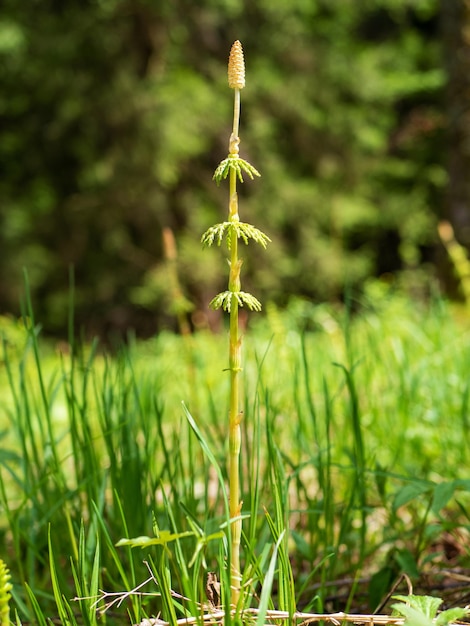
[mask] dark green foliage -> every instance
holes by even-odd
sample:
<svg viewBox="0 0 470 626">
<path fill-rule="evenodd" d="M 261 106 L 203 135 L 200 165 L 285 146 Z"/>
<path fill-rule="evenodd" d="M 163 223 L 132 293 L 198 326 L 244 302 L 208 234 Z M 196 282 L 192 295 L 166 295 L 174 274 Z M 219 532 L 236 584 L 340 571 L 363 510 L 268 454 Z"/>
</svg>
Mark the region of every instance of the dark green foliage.
<svg viewBox="0 0 470 626">
<path fill-rule="evenodd" d="M 444 76 L 441 68 L 437 0 L 378 0 L 358 3 L 317 0 L 188 3 L 183 0 L 21 2 L 5 0 L 0 23 L 0 163 L 1 275 L 0 308 L 17 309 L 22 266 L 28 267 L 38 312 L 48 331 L 59 331 L 67 299 L 68 265 L 76 267 L 77 320 L 91 332 L 119 331 L 132 324 L 144 335 L 171 321 L 161 239 L 162 227 L 171 227 L 177 235 L 181 278 L 196 308 L 205 312 L 211 294 L 220 290 L 212 253 L 201 255 L 195 236 L 220 219 L 223 191 L 209 185 L 215 166 L 226 153 L 230 102 L 226 86 L 226 62 L 231 43 L 239 38 L 244 46 L 249 80 L 244 91 L 243 134 L 246 139 L 242 156 L 263 164 L 262 183 L 248 190 L 247 221 L 258 223 L 274 241 L 267 256 L 254 250 L 246 254 L 247 291 L 255 280 L 260 299 L 283 303 L 295 292 L 314 298 L 336 298 L 346 285 L 360 285 L 369 274 L 413 270 L 430 260 L 446 176 L 443 168 L 441 99 Z M 414 288 L 420 275 L 412 274 Z"/>
</svg>

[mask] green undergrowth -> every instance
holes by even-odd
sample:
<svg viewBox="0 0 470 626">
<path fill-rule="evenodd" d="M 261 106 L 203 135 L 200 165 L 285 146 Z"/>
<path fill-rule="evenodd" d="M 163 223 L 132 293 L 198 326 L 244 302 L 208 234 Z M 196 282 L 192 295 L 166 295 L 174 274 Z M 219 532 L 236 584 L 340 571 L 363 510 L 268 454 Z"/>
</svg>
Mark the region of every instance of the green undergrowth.
<svg viewBox="0 0 470 626">
<path fill-rule="evenodd" d="M 298 298 L 285 312 L 268 305 L 264 316 L 250 326 L 250 342 L 244 354 L 244 397 L 241 487 L 243 501 L 242 572 L 242 605 L 291 611 L 375 610 L 402 572 L 417 583 L 422 575 L 437 577 L 444 568 L 470 566 L 467 536 L 470 520 L 470 482 L 468 478 L 469 418 L 470 325 L 464 317 L 457 323 L 447 305 L 440 300 L 424 305 L 390 293 L 374 283 L 354 314 L 348 306 L 315 306 Z M 133 340 L 110 357 L 94 343 L 85 347 L 70 341 L 53 346 L 42 341 L 31 311 L 20 350 L 5 338 L 0 371 L 0 539 L 3 559 L 11 573 L 11 606 L 22 620 L 44 623 L 44 616 L 59 617 L 63 623 L 96 623 L 95 607 L 107 609 L 100 622 L 139 622 L 145 615 L 159 615 L 170 622 L 189 614 L 201 614 L 207 607 L 205 586 L 208 572 L 215 572 L 221 583 L 221 601 L 226 603 L 230 593 L 225 564 L 230 555 L 226 536 L 228 524 L 226 427 L 228 374 L 224 377 L 226 336 L 199 332 L 188 338 L 162 333 L 146 343 Z M 448 555 L 444 546 L 453 538 L 462 546 L 458 555 Z"/>
</svg>

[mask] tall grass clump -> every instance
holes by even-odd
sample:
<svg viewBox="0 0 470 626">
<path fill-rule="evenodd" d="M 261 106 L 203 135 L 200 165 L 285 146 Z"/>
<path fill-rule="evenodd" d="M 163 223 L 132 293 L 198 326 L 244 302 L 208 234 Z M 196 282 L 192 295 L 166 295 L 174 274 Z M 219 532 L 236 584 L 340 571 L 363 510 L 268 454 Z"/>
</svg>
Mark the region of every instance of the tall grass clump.
<svg viewBox="0 0 470 626">
<path fill-rule="evenodd" d="M 467 537 L 470 514 L 470 483 L 468 479 L 470 330 L 457 325 L 445 303 L 417 306 L 397 294 L 381 293 L 376 284 L 358 312 L 345 323 L 342 308 L 309 304 L 282 312 L 271 307 L 251 325 L 243 360 L 244 399 L 242 428 L 239 502 L 243 498 L 241 589 L 236 620 L 257 606 L 259 620 L 275 607 L 292 615 L 294 606 L 322 613 L 351 608 L 374 611 L 403 571 L 414 580 L 437 581 L 454 567 L 470 565 Z M 107 623 L 122 622 L 126 608 L 132 624 L 157 614 L 166 621 L 207 613 L 204 581 L 208 580 L 211 616 L 219 614 L 219 599 L 227 609 L 231 603 L 231 518 L 225 487 L 229 479 L 226 428 L 220 419 L 221 410 L 228 413 L 227 382 L 220 373 L 226 363 L 226 337 L 199 331 L 192 337 L 197 355 L 195 391 L 201 410 L 193 424 L 180 410 L 180 399 L 188 397 L 194 381 L 182 375 L 189 358 L 184 337 L 163 332 L 148 342 L 131 343 L 111 357 L 103 355 L 94 344 L 56 353 L 40 335 L 30 310 L 24 354 L 5 346 L 2 357 L 0 418 L 2 441 L 0 452 L 0 536 L 11 575 L 11 609 L 23 620 L 47 624 L 46 616 L 93 623 L 96 608 L 106 612 Z M 446 558 L 447 546 L 459 552 L 458 561 Z"/>
<path fill-rule="evenodd" d="M 233 128 L 230 136 L 228 157 L 220 163 L 215 172 L 214 179 L 218 184 L 229 176 L 228 219 L 209 228 L 202 237 L 202 244 L 209 247 L 214 243 L 221 244 L 224 240 L 230 253 L 229 268 L 228 289 L 215 297 L 209 305 L 214 309 L 223 308 L 229 315 L 229 364 L 230 380 L 229 423 L 229 485 L 231 556 L 231 602 L 235 607 L 238 603 L 241 579 L 240 566 L 240 543 L 242 528 L 242 503 L 240 497 L 240 458 L 242 413 L 240 403 L 240 384 L 242 368 L 242 339 L 239 326 L 239 307 L 246 305 L 250 310 L 261 311 L 261 304 L 254 296 L 241 290 L 241 273 L 242 261 L 239 257 L 238 246 L 240 238 L 245 244 L 251 239 L 265 248 L 270 239 L 251 224 L 240 221 L 238 205 L 237 181 L 243 183 L 243 172 L 252 179 L 260 174 L 253 166 L 239 156 L 240 93 L 245 86 L 245 67 L 242 47 L 240 42 L 236 41 L 231 48 L 228 65 L 228 85 L 234 92 Z"/>
</svg>

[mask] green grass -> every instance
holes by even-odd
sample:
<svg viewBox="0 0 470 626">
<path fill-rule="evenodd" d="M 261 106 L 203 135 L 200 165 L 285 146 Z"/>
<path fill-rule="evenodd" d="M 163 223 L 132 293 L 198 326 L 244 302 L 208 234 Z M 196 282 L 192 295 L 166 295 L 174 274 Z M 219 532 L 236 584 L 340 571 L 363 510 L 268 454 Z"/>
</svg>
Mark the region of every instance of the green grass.
<svg viewBox="0 0 470 626">
<path fill-rule="evenodd" d="M 241 486 L 244 515 L 241 558 L 243 604 L 265 611 L 274 606 L 289 611 L 374 610 L 402 571 L 419 584 L 420 573 L 438 581 L 440 570 L 469 566 L 469 551 L 464 542 L 453 562 L 444 550 L 444 539 L 467 532 L 470 521 L 470 483 L 468 479 L 470 335 L 466 319 L 458 323 L 443 301 L 424 305 L 382 292 L 374 285 L 354 316 L 341 307 L 315 306 L 299 300 L 286 313 L 271 307 L 252 324 L 244 359 L 244 407 Z M 92 345 L 61 352 L 40 340 L 33 320 L 25 334 L 25 347 L 5 343 L 0 374 L 0 523 L 1 557 L 11 572 L 13 606 L 23 621 L 59 616 L 63 623 L 96 623 L 92 600 L 82 599 L 106 592 L 99 606 L 108 603 L 107 622 L 139 621 L 143 616 L 160 614 L 167 620 L 204 611 L 206 571 L 215 571 L 222 584 L 222 601 L 229 604 L 230 586 L 225 566 L 230 551 L 226 538 L 228 516 L 226 422 L 229 409 L 225 334 L 198 333 L 193 337 L 192 354 L 183 338 L 164 332 L 148 342 L 132 342 L 111 358 Z M 108 595 L 135 589 L 149 581 L 127 597 Z M 140 538 L 137 548 L 120 539 Z"/>
</svg>

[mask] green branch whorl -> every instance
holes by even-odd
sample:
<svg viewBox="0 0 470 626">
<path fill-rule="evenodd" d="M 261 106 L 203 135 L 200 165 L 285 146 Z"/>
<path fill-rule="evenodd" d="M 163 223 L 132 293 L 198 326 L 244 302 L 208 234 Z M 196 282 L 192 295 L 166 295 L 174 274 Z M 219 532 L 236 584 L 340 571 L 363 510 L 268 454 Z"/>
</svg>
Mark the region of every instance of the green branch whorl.
<svg viewBox="0 0 470 626">
<path fill-rule="evenodd" d="M 225 236 L 229 250 L 231 240 L 234 234 L 239 239 L 243 240 L 245 244 L 248 244 L 248 240 L 251 239 L 266 249 L 268 243 L 271 241 L 270 238 L 257 228 L 250 224 L 233 220 L 235 221 L 228 221 L 217 224 L 211 227 L 202 235 L 201 240 L 204 247 L 208 247 L 215 243 L 220 246 Z"/>
</svg>

